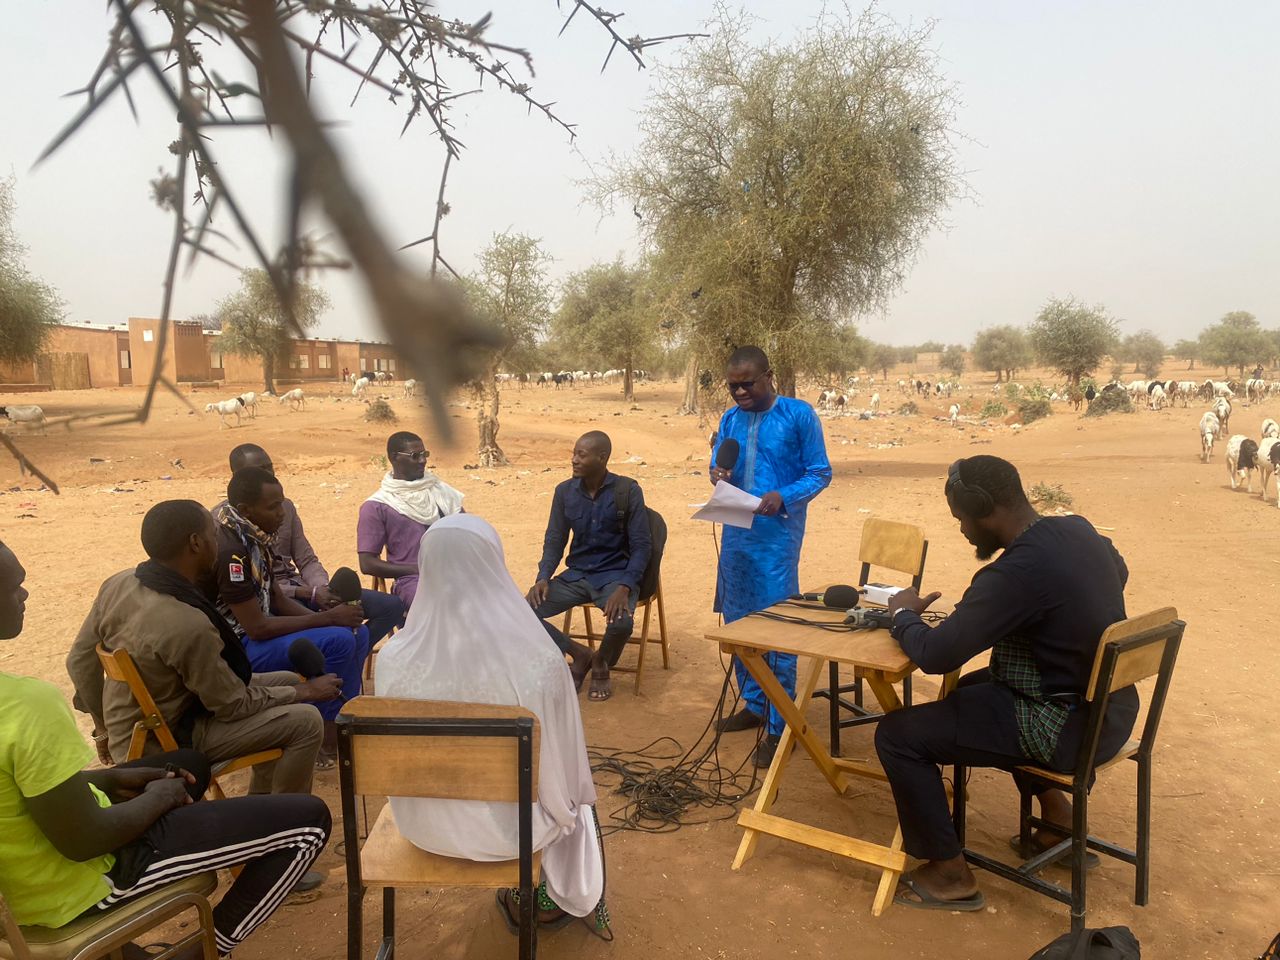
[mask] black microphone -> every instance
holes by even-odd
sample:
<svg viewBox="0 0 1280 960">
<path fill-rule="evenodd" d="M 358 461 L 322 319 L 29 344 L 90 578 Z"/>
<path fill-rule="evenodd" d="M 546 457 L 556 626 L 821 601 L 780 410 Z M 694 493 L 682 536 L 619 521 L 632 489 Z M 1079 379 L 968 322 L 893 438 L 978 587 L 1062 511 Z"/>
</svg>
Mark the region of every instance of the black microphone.
<svg viewBox="0 0 1280 960">
<path fill-rule="evenodd" d="M 286 655 L 294 670 L 308 680 L 324 675 L 329 672 L 327 668 L 324 655 L 314 643 L 306 637 L 300 637 L 291 642 Z"/>
<path fill-rule="evenodd" d="M 345 567 L 340 567 L 334 573 L 329 584 L 329 592 L 345 603 L 355 603 L 360 601 L 362 594 L 362 588 L 359 576 L 353 569 Z"/>
<path fill-rule="evenodd" d="M 822 601 L 825 606 L 834 608 L 850 610 L 858 606 L 860 598 L 858 588 L 848 585 L 838 584 L 827 588 L 822 595 Z"/>
<path fill-rule="evenodd" d="M 731 471 L 735 465 L 739 456 L 740 450 L 739 442 L 733 438 L 726 438 L 721 444 L 716 453 L 714 465 L 719 468 Z"/>
</svg>

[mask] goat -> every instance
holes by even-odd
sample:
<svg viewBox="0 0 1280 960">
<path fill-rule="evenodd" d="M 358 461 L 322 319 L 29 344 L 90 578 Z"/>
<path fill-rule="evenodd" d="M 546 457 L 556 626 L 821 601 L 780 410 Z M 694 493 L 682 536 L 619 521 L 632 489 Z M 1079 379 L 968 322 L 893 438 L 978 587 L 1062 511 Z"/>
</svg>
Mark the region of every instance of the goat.
<svg viewBox="0 0 1280 960">
<path fill-rule="evenodd" d="M 404 398 L 411 398 L 416 396 L 416 391 L 417 383 L 416 379 L 409 378 L 403 383 Z"/>
<path fill-rule="evenodd" d="M 1261 439 L 1280 437 L 1280 426 L 1275 419 L 1267 418 L 1262 422 L 1261 433 Z"/>
<path fill-rule="evenodd" d="M 243 394 L 238 398 L 251 419 L 256 418 L 257 402 L 258 396 L 254 391 L 250 391 Z"/>
<path fill-rule="evenodd" d="M 226 417 L 233 414 L 236 418 L 236 426 L 240 426 L 241 411 L 245 404 L 240 396 L 232 399 L 206 404 L 206 413 L 217 412 L 220 418 L 220 430 L 227 425 Z"/>
<path fill-rule="evenodd" d="M 1258 443 L 1250 438 L 1240 435 L 1232 435 L 1227 443 L 1226 454 L 1226 463 L 1232 490 L 1238 489 L 1238 481 L 1243 480 L 1246 484 L 1246 492 L 1251 492 L 1251 487 L 1253 471 L 1258 468 Z"/>
<path fill-rule="evenodd" d="M 359 398 L 363 396 L 370 382 L 369 377 L 361 377 L 354 381 L 352 392 L 353 398 Z"/>
<path fill-rule="evenodd" d="M 1260 442 L 1256 459 L 1261 483 L 1260 496 L 1265 502 L 1268 480 L 1275 474 L 1277 462 L 1280 462 L 1280 437 L 1267 437 Z M 1280 497 L 1280 479 L 1277 483 L 1278 497 Z"/>
<path fill-rule="evenodd" d="M 1199 427 L 1202 449 L 1202 462 L 1206 463 L 1210 461 L 1213 451 L 1213 447 L 1221 432 L 1221 425 L 1215 413 L 1208 411 L 1201 418 Z"/>
<path fill-rule="evenodd" d="M 1166 392 L 1160 383 L 1153 383 L 1149 393 L 1149 405 L 1152 410 L 1161 410 L 1165 404 L 1166 400 Z"/>
<path fill-rule="evenodd" d="M 1232 410 L 1232 405 L 1230 400 L 1225 397 L 1218 397 L 1214 402 L 1212 409 L 1217 416 L 1221 425 L 1222 432 L 1225 433 L 1229 430 L 1229 420 Z"/>
<path fill-rule="evenodd" d="M 880 405 L 880 396 L 879 392 L 874 392 L 870 400 L 870 409 L 872 413 L 877 413 Z"/>
<path fill-rule="evenodd" d="M 18 405 L 0 406 L 0 415 L 9 420 L 13 424 L 22 424 L 25 429 L 38 429 L 43 435 L 46 431 L 46 421 L 43 409 L 38 405 Z"/>
<path fill-rule="evenodd" d="M 954 402 L 949 409 L 949 413 L 950 421 L 953 426 L 958 424 L 958 419 L 960 412 L 960 406 Z"/>
<path fill-rule="evenodd" d="M 300 386 L 285 393 L 279 397 L 280 404 L 283 405 L 287 402 L 292 405 L 292 409 L 297 410 L 305 408 L 305 398 L 303 389 Z"/>
</svg>

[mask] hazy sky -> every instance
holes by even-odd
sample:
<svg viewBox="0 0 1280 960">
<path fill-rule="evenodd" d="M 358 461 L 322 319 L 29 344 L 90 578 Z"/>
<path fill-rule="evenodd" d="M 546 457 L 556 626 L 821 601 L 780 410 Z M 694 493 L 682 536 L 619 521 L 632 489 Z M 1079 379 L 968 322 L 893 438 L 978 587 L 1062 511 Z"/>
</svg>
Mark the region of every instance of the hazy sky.
<svg viewBox="0 0 1280 960">
<path fill-rule="evenodd" d="M 1280 326 L 1280 72 L 1280 3 L 986 2 L 982 0 L 885 0 L 877 8 L 903 24 L 937 20 L 934 38 L 947 77 L 959 87 L 960 158 L 973 196 L 949 212 L 950 227 L 929 237 L 904 287 L 881 314 L 858 318 L 866 336 L 899 344 L 932 339 L 967 342 L 984 325 L 1028 322 L 1048 296 L 1071 294 L 1106 305 L 1129 332 L 1148 326 L 1169 339 L 1193 334 L 1231 309 L 1251 309 L 1268 328 Z M 171 114 L 141 76 L 134 85 L 141 121 L 135 125 L 122 100 L 100 114 L 51 160 L 32 171 L 37 154 L 79 104 L 61 95 L 85 83 L 101 52 L 109 23 L 101 5 L 75 0 L 45 0 L 8 19 L 0 48 L 0 173 L 17 175 L 18 232 L 29 247 L 28 266 L 61 290 L 71 321 L 119 322 L 131 315 L 157 315 L 171 220 L 149 200 L 148 181 L 171 162 L 165 146 L 176 136 Z M 528 46 L 535 58 L 534 92 L 579 126 L 576 146 L 543 119 L 527 117 L 511 96 L 491 93 L 463 100 L 454 120 L 467 149 L 451 175 L 445 253 L 462 272 L 493 233 L 512 227 L 542 238 L 560 274 L 637 248 L 632 214 L 607 217 L 582 204 L 576 183 L 609 148 L 623 153 L 633 145 L 649 78 L 618 54 L 602 76 L 605 35 L 581 14 L 561 38 L 554 0 L 442 5 L 453 16 L 494 11 L 493 37 Z M 349 111 L 352 81 L 329 71 L 321 75 L 326 115 L 340 121 L 347 158 L 378 217 L 398 243 L 429 233 L 441 151 L 422 125 L 399 137 L 403 113 L 371 90 Z M 213 149 L 254 215 L 274 217 L 285 172 L 278 149 L 260 132 L 216 131 Z M 628 35 L 696 30 L 712 8 L 710 0 L 614 0 Z M 322 335 L 378 336 L 358 283 L 346 275 L 329 275 L 324 282 L 334 302 L 320 325 Z M 181 284 L 175 316 L 208 311 L 237 285 L 233 270 L 207 261 Z M 789 38 L 818 12 L 817 0 L 748 0 L 761 37 Z M 677 51 L 667 47 L 650 58 L 670 61 Z"/>
</svg>

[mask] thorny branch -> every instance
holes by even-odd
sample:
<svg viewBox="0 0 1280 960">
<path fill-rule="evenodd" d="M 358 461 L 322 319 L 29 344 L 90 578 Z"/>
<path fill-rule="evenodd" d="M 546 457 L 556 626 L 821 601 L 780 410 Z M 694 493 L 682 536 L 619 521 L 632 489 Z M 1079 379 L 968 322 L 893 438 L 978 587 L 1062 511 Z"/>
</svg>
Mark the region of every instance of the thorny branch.
<svg viewBox="0 0 1280 960">
<path fill-rule="evenodd" d="M 349 266 L 300 232 L 301 212 L 314 204 L 330 221 L 364 280 L 386 335 L 427 388 L 437 428 L 447 438 L 452 434 L 444 403 L 449 390 L 475 377 L 478 353 L 496 345 L 497 333 L 468 313 L 452 285 L 436 279 L 438 265 L 457 276 L 441 251 L 441 221 L 450 211 L 444 199 L 450 168 L 465 146 L 454 134 L 449 112 L 458 98 L 481 92 L 487 80 L 575 138 L 575 128 L 555 111 L 555 101 L 540 101 L 510 67 L 513 62 L 533 78 L 533 58 L 527 49 L 491 38 L 489 14 L 471 23 L 438 15 L 429 0 L 374 0 L 360 8 L 350 0 L 153 0 L 146 13 L 165 18 L 168 39 L 153 39 L 143 25 L 143 0 L 112 0 L 116 14 L 103 55 L 80 94 L 87 100 L 41 154 L 37 164 L 61 147 L 105 104 L 120 92 L 134 109 L 128 80 L 139 72 L 150 77 L 178 115 L 179 136 L 169 147 L 177 159 L 176 170 L 151 182 L 155 202 L 173 214 L 173 234 L 166 266 L 155 363 L 141 407 L 49 420 L 66 428 L 91 419 L 98 425 L 147 421 L 157 388 L 164 387 L 195 409 L 164 371 L 164 357 L 180 255 L 186 247 L 188 271 L 202 255 L 238 268 L 235 258 L 216 247 L 235 247 L 233 238 L 211 226 L 224 208 L 256 264 L 268 272 L 295 333 L 303 334 L 292 315 L 297 280 L 314 270 Z M 404 131 L 424 113 L 445 152 L 430 235 L 397 248 L 373 220 L 309 98 L 317 61 L 350 75 L 357 81 L 352 104 L 368 86 L 406 105 Z M 293 165 L 287 236 L 275 257 L 232 185 L 223 178 L 213 152 L 211 132 L 220 128 L 282 127 L 290 149 Z M 621 16 L 581 0 L 555 0 L 565 28 L 584 9 L 612 38 L 604 65 L 621 45 L 643 69 L 642 51 L 658 43 L 695 34 L 624 38 L 615 27 Z M 415 272 L 396 254 L 428 240 L 432 245 L 429 276 Z M 0 443 L 56 493 L 58 488 L 5 436 Z M 445 74 L 460 71 L 477 75 L 475 88 L 455 89 Z M 252 117 L 236 111 L 236 102 L 244 98 L 256 105 Z M 208 64 L 205 51 L 227 70 L 230 81 Z M 198 224 L 188 219 L 188 202 L 202 208 Z"/>
</svg>

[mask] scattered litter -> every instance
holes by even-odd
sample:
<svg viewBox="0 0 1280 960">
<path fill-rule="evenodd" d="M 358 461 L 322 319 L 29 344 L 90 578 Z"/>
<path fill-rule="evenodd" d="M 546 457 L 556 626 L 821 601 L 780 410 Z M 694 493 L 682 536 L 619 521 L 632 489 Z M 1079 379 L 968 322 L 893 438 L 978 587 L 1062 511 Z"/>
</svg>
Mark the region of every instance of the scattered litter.
<svg viewBox="0 0 1280 960">
<path fill-rule="evenodd" d="M 158 478 L 163 481 L 168 481 L 172 480 L 172 476 L 170 475 L 165 475 Z"/>
<path fill-rule="evenodd" d="M 16 519 L 31 518 L 36 518 L 36 515 L 27 513 L 17 515 Z"/>
<path fill-rule="evenodd" d="M 858 513 L 863 514 L 871 514 L 873 510 L 866 508 L 858 508 Z"/>
<path fill-rule="evenodd" d="M 645 460 L 636 455 L 632 455 L 622 462 L 630 464 L 647 465 Z"/>
<path fill-rule="evenodd" d="M 93 457 L 89 457 L 87 461 L 91 464 L 110 462 L 106 458 Z"/>
<path fill-rule="evenodd" d="M 117 486 L 112 488 L 106 492 L 115 493 L 124 493 L 135 492 L 133 488 L 124 488 Z"/>
<path fill-rule="evenodd" d="M 171 461 L 171 465 L 179 469 L 185 469 L 183 462 L 181 458 L 178 458 Z"/>
</svg>

